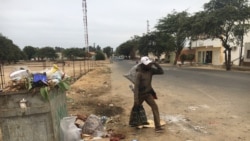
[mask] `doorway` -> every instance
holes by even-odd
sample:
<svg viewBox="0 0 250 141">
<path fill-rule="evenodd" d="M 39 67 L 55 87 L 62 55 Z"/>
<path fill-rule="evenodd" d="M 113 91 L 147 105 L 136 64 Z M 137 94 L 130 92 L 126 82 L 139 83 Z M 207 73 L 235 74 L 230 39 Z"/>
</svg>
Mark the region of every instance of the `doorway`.
<svg viewBox="0 0 250 141">
<path fill-rule="evenodd" d="M 198 62 L 204 64 L 212 63 L 212 51 L 198 51 Z"/>
<path fill-rule="evenodd" d="M 205 59 L 206 57 L 205 63 L 212 63 L 212 51 L 206 51 L 206 56 Z"/>
</svg>

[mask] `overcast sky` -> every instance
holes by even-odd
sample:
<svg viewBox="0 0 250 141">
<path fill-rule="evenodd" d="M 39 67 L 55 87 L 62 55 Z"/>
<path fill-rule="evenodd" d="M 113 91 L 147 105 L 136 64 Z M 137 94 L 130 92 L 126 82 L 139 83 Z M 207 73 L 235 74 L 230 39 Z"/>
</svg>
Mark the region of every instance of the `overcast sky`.
<svg viewBox="0 0 250 141">
<path fill-rule="evenodd" d="M 83 14 L 82 5 L 82 0 L 0 0 L 0 33 L 13 41 L 18 46 L 22 49 L 25 46 L 43 47 L 48 46 L 54 47 L 56 46 L 65 48 L 76 47 L 85 47 L 84 34 Z M 152 32 L 158 20 L 175 10 L 179 12 L 186 10 L 190 13 L 197 12 L 203 10 L 203 4 L 209 2 L 209 0 L 87 0 L 88 33 L 89 35 L 89 45 L 98 45 L 102 47 L 110 46 L 115 48 L 135 35 L 141 36 L 142 34 L 147 32 L 147 19 L 149 22 L 149 28 Z"/>
</svg>

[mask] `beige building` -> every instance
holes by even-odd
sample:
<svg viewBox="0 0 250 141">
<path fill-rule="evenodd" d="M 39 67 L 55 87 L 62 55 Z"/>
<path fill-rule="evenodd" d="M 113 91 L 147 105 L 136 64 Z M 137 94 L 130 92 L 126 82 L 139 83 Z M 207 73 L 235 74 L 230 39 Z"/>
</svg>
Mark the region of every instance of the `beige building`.
<svg viewBox="0 0 250 141">
<path fill-rule="evenodd" d="M 218 39 L 213 39 L 215 40 L 209 39 L 205 39 L 207 40 L 201 40 L 193 41 L 191 44 L 192 48 L 196 48 L 195 56 L 195 62 L 199 64 L 206 64 L 219 65 L 223 65 L 225 61 L 224 48 L 222 45 L 221 41 Z M 231 56 L 231 60 L 234 66 L 239 64 L 239 61 L 240 47 L 234 46 L 232 46 Z"/>
<path fill-rule="evenodd" d="M 248 66 L 250 66 L 250 42 L 246 43 L 245 44 L 244 53 L 243 58 L 244 56 L 243 65 Z"/>
</svg>

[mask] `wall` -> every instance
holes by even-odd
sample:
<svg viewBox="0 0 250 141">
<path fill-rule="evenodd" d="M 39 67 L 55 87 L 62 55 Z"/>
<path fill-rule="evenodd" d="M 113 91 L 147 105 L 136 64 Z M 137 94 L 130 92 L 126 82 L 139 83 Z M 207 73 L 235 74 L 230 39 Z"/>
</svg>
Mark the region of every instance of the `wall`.
<svg viewBox="0 0 250 141">
<path fill-rule="evenodd" d="M 250 62 L 250 58 L 247 58 L 247 53 L 249 49 L 250 51 L 250 42 L 246 43 L 245 43 L 244 56 L 243 54 L 244 58 L 244 62 Z"/>
<path fill-rule="evenodd" d="M 220 40 L 218 39 L 213 39 L 215 40 L 209 39 L 205 39 L 207 40 L 201 40 L 193 41 L 191 44 L 191 45 L 193 48 L 197 48 L 196 55 L 196 62 L 200 62 L 198 60 L 198 51 L 213 51 L 213 55 L 212 64 L 215 65 L 223 65 L 225 61 L 224 56 L 224 52 L 223 54 L 224 48 L 222 45 Z M 238 65 L 239 64 L 240 48 L 239 46 L 231 45 L 236 47 L 232 47 L 231 56 L 231 60 L 234 65 Z M 246 40 L 250 39 L 250 38 L 246 38 Z M 244 48 L 243 51 L 244 53 Z"/>
<path fill-rule="evenodd" d="M 215 40 L 209 39 L 205 39 L 207 40 L 202 40 L 192 41 L 191 46 L 192 47 L 200 47 L 215 46 L 222 46 L 221 41 L 218 39 L 213 39 Z"/>
<path fill-rule="evenodd" d="M 212 51 L 212 64 L 215 65 L 222 65 L 224 61 L 224 58 L 223 47 L 215 47 L 209 46 L 211 47 L 197 47 L 196 50 L 195 59 L 196 63 L 202 63 L 199 60 L 199 56 L 198 52 L 201 52 Z"/>
</svg>

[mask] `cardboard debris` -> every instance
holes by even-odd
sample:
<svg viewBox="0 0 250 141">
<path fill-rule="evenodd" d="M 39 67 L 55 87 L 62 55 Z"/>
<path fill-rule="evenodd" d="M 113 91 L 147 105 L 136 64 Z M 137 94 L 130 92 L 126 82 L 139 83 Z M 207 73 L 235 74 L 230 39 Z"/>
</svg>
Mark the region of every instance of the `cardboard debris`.
<svg viewBox="0 0 250 141">
<path fill-rule="evenodd" d="M 154 128 L 155 127 L 154 122 L 153 120 L 148 120 L 149 125 L 143 125 L 143 127 L 152 128 Z M 166 122 L 164 120 L 160 120 L 160 122 L 161 126 L 166 125 Z"/>
</svg>

